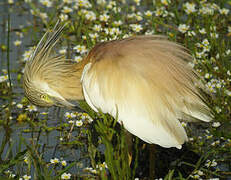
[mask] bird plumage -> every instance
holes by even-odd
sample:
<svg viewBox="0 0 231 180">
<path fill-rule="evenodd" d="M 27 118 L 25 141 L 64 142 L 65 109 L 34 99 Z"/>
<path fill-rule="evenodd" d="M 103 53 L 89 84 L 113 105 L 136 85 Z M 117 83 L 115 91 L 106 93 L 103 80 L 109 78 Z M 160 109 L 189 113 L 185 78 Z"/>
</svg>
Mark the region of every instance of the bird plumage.
<svg viewBox="0 0 231 180">
<path fill-rule="evenodd" d="M 186 115 L 205 121 L 210 121 L 210 113 L 208 108 L 203 102 L 195 83 L 202 86 L 199 81 L 199 77 L 188 64 L 192 57 L 181 46 L 169 41 L 164 37 L 160 36 L 138 36 L 129 38 L 122 40 L 102 43 L 91 50 L 87 58 L 89 63 L 82 79 L 82 83 L 85 97 L 88 103 L 96 112 L 99 107 L 104 113 L 108 113 L 115 117 L 118 110 L 118 119 L 124 126 L 129 131 L 147 142 L 158 144 L 164 147 L 179 147 L 187 140 L 187 136 L 179 121 Z"/>
<path fill-rule="evenodd" d="M 175 43 L 168 41 L 164 36 L 136 36 L 125 39 L 100 43 L 91 50 L 81 63 L 74 63 L 70 60 L 66 60 L 63 56 L 56 56 L 52 55 L 51 51 L 58 39 L 62 29 L 55 27 L 53 31 L 45 35 L 47 39 L 43 38 L 39 44 L 38 52 L 33 55 L 25 69 L 24 80 L 26 94 L 29 98 L 36 96 L 29 93 L 33 90 L 43 91 L 38 84 L 46 83 L 53 93 L 48 94 L 55 97 L 57 92 L 63 105 L 67 105 L 68 100 L 76 100 L 84 97 L 88 104 L 96 111 L 100 110 L 105 113 L 109 113 L 115 118 L 118 112 L 118 120 L 128 131 L 149 143 L 159 144 L 164 147 L 174 147 L 181 148 L 181 146 L 187 139 L 186 133 L 179 120 L 184 119 L 196 119 L 204 121 L 211 121 L 211 115 L 210 110 L 204 102 L 204 98 L 199 89 L 204 89 L 204 85 L 200 82 L 200 78 L 188 63 L 191 62 L 192 58 L 183 47 Z M 40 73 L 36 66 L 43 69 Z M 33 68 L 31 64 L 35 64 Z M 35 82 L 30 84 L 29 82 Z"/>
<path fill-rule="evenodd" d="M 80 80 L 83 67 L 85 65 L 83 61 L 77 65 L 71 60 L 66 58 L 62 55 L 56 56 L 52 51 L 54 46 L 57 42 L 59 38 L 64 26 L 60 27 L 56 25 L 53 31 L 47 31 L 42 38 L 34 51 L 31 55 L 30 58 L 26 64 L 24 72 L 24 83 L 23 83 L 26 95 L 31 102 L 39 106 L 50 106 L 55 104 L 53 102 L 48 103 L 40 98 L 40 96 L 47 94 L 52 97 L 57 97 L 67 104 L 69 103 L 64 99 L 70 99 L 79 100 L 83 98 L 82 90 Z M 69 83 L 74 82 L 76 83 Z"/>
</svg>

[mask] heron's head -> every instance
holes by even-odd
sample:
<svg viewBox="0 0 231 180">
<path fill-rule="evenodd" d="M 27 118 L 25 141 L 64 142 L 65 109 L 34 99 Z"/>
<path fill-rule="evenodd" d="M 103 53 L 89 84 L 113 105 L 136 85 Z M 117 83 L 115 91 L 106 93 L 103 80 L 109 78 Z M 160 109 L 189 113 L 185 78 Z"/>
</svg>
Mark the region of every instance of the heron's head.
<svg viewBox="0 0 231 180">
<path fill-rule="evenodd" d="M 70 108 L 76 107 L 72 103 L 68 102 L 67 98 L 72 97 L 70 87 L 75 87 L 72 85 L 68 81 L 68 77 L 72 77 L 70 73 L 74 70 L 71 70 L 73 63 L 67 61 L 63 56 L 59 56 L 51 55 L 51 51 L 54 46 L 57 42 L 59 38 L 61 32 L 64 26 L 60 27 L 59 28 L 57 23 L 52 31 L 46 33 L 40 41 L 34 51 L 31 55 L 25 66 L 24 73 L 23 81 L 23 85 L 25 92 L 26 97 L 35 105 L 44 107 L 48 107 L 53 105 L 58 106 L 64 106 Z"/>
<path fill-rule="evenodd" d="M 35 106 L 48 107 L 54 105 L 55 105 L 55 100 L 54 102 L 55 97 L 50 94 L 45 88 L 47 86 L 48 89 L 49 87 L 45 84 L 47 83 L 43 83 L 40 81 L 38 81 L 31 79 L 32 78 L 28 76 L 28 74 L 27 70 L 25 70 L 24 77 L 23 85 L 24 89 L 25 95 L 29 100 L 32 104 L 37 105 Z"/>
<path fill-rule="evenodd" d="M 29 72 L 30 70 L 28 66 L 26 66 L 24 73 L 24 82 L 23 84 L 26 97 L 27 97 L 32 104 L 42 107 L 47 107 L 55 105 L 56 106 L 57 106 L 72 108 L 76 106 L 66 100 L 60 93 L 50 87 L 48 83 L 41 77 L 33 75 Z"/>
</svg>

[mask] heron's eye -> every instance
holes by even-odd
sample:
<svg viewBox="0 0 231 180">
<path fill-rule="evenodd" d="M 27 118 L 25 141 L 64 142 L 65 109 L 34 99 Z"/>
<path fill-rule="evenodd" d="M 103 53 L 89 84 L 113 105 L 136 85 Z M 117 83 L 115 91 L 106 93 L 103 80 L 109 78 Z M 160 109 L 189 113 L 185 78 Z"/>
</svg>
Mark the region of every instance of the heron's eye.
<svg viewBox="0 0 231 180">
<path fill-rule="evenodd" d="M 40 98 L 44 101 L 48 103 L 53 103 L 51 97 L 50 99 L 49 95 L 45 94 L 41 94 L 43 95 L 40 95 Z"/>
<path fill-rule="evenodd" d="M 48 96 L 44 94 L 40 95 L 40 97 L 41 99 L 46 101 L 48 98 Z"/>
</svg>

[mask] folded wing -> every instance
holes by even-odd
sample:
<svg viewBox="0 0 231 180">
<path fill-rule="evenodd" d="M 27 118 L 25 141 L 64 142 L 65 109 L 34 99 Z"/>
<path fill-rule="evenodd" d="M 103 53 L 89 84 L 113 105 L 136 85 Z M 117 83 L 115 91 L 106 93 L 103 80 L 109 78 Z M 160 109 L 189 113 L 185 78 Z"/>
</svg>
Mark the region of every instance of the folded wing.
<svg viewBox="0 0 231 180">
<path fill-rule="evenodd" d="M 205 104 L 195 84 L 203 89 L 203 87 L 197 75 L 187 63 L 192 59 L 182 46 L 176 44 L 169 41 L 164 37 L 160 36 L 138 36 L 121 40 L 113 41 L 99 44 L 91 50 L 88 56 L 89 62 L 85 67 L 82 76 L 82 82 L 84 95 L 87 102 L 94 110 L 101 109 L 102 112 L 110 114 L 115 117 L 118 110 L 118 121 L 123 124 L 126 129 L 146 142 L 157 144 L 164 147 L 174 147 L 181 148 L 181 146 L 187 139 L 186 133 L 179 120 L 187 117 L 187 119 L 198 119 L 204 121 L 210 121 L 211 117 L 209 109 Z"/>
</svg>

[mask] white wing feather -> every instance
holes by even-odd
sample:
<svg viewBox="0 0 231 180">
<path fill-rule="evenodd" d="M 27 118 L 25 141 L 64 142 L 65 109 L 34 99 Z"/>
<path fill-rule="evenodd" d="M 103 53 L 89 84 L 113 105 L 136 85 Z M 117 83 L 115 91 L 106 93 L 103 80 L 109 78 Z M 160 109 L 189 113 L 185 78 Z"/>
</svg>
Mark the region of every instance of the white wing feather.
<svg viewBox="0 0 231 180">
<path fill-rule="evenodd" d="M 151 113 L 147 110 L 148 108 L 146 104 L 142 103 L 142 98 L 136 97 L 135 92 L 128 90 L 127 97 L 121 101 L 111 98 L 104 99 L 101 92 L 105 90 L 100 89 L 97 81 L 94 81 L 93 74 L 88 72 L 89 68 L 87 68 L 82 78 L 82 83 L 84 95 L 86 101 L 92 109 L 98 112 L 98 108 L 104 113 L 108 113 L 115 118 L 118 110 L 118 121 L 131 133 L 137 136 L 147 143 L 156 144 L 166 148 L 173 147 L 180 149 L 182 144 L 187 140 L 187 136 L 183 128 L 178 120 L 171 113 L 163 115 L 159 108 L 155 110 Z M 170 133 L 168 129 L 164 128 L 162 123 L 158 123 L 156 124 L 152 122 L 153 117 L 150 117 L 154 114 L 160 116 L 156 118 L 155 122 L 166 121 L 163 119 L 170 119 L 171 124 L 167 125 L 170 126 L 175 127 L 174 131 L 177 131 L 181 134 L 179 139 L 177 138 Z M 163 109 L 164 113 L 168 112 L 167 111 Z M 134 88 L 130 85 L 131 89 Z"/>
<path fill-rule="evenodd" d="M 103 113 L 108 113 L 115 118 L 118 110 L 118 121 L 123 124 L 128 131 L 149 143 L 153 143 L 165 147 L 174 147 L 181 148 L 181 146 L 187 139 L 186 133 L 179 120 L 184 118 L 187 120 L 196 119 L 204 121 L 211 121 L 211 114 L 209 109 L 203 101 L 203 97 L 195 86 L 195 83 L 200 84 L 197 74 L 186 63 L 192 59 L 190 55 L 185 52 L 181 46 L 171 42 L 160 36 L 138 36 L 119 41 L 113 41 L 99 44 L 92 49 L 86 59 L 91 63 L 86 65 L 82 74 L 82 83 L 84 96 L 88 104 L 96 111 L 100 108 Z M 200 88 L 203 89 L 203 84 Z"/>
</svg>

